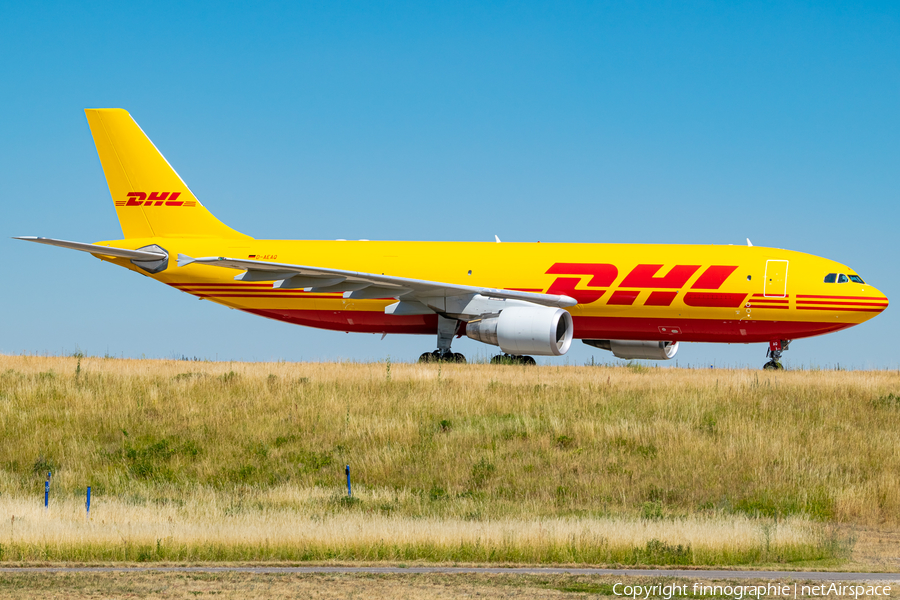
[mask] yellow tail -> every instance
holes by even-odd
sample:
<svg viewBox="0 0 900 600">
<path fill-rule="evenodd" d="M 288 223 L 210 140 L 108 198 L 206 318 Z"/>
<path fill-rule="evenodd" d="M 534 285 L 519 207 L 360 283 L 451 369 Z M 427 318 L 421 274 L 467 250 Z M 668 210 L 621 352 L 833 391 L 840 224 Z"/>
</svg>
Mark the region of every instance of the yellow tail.
<svg viewBox="0 0 900 600">
<path fill-rule="evenodd" d="M 125 238 L 176 237 L 248 238 L 217 220 L 197 199 L 179 176 L 127 112 L 122 109 L 86 109 L 86 115 Z"/>
</svg>

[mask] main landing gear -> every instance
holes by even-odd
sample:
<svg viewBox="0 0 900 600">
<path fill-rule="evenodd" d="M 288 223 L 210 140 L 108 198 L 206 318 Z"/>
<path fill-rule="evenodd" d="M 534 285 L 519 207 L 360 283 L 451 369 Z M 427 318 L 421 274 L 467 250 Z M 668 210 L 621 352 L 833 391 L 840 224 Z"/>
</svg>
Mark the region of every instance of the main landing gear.
<svg viewBox="0 0 900 600">
<path fill-rule="evenodd" d="M 450 352 L 442 353 L 438 350 L 434 350 L 436 351 L 423 353 L 418 360 L 419 363 L 445 362 L 465 364 L 467 362 L 465 357 L 463 354 Z"/>
<path fill-rule="evenodd" d="M 460 325 L 459 320 L 438 315 L 437 350 L 421 354 L 418 360 L 419 363 L 429 363 L 444 362 L 464 364 L 467 362 L 463 354 L 452 352 L 450 347 Z M 532 365 L 536 365 L 536 361 L 530 356 L 504 354 L 491 357 L 491 364 Z"/>
<path fill-rule="evenodd" d="M 783 352 L 788 350 L 791 340 L 778 340 L 774 341 L 770 341 L 766 357 L 770 359 L 763 367 L 764 370 L 783 370 L 784 368 L 780 361 Z"/>
<path fill-rule="evenodd" d="M 467 362 L 465 357 L 460 353 L 455 353 L 450 350 L 453 337 L 456 333 L 459 324 L 458 320 L 444 317 L 439 314 L 438 321 L 437 343 L 438 347 L 436 351 L 423 353 L 418 359 L 418 363 L 444 362 L 448 362 L 464 364 Z"/>
</svg>

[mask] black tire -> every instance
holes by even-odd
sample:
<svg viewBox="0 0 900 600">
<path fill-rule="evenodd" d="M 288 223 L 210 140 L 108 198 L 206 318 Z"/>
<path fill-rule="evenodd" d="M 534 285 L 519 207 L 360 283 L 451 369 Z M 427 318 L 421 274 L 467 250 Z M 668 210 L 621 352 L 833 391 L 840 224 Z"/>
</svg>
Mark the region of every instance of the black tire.
<svg viewBox="0 0 900 600">
<path fill-rule="evenodd" d="M 467 360 L 466 360 L 465 356 L 460 353 L 453 353 L 452 356 L 451 362 L 454 362 L 458 364 L 467 364 Z"/>
<path fill-rule="evenodd" d="M 520 364 L 519 357 L 507 354 L 493 356 L 491 360 L 491 364 L 502 365 L 513 365 Z"/>
<path fill-rule="evenodd" d="M 420 355 L 418 362 L 421 363 L 432 363 L 437 362 L 441 360 L 439 353 L 436 351 L 434 352 L 427 352 Z"/>
<path fill-rule="evenodd" d="M 763 369 L 772 371 L 781 370 L 785 370 L 782 364 L 778 362 L 774 361 L 770 361 L 764 365 Z"/>
<path fill-rule="evenodd" d="M 520 364 L 527 366 L 532 366 L 536 365 L 536 362 L 534 358 L 530 356 L 521 356 L 519 357 L 518 357 Z"/>
</svg>

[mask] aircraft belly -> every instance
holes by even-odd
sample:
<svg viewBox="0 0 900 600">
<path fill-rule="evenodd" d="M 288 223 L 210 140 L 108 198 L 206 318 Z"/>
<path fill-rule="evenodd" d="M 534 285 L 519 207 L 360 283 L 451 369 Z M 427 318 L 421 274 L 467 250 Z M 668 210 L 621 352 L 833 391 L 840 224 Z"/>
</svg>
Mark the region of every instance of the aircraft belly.
<svg viewBox="0 0 900 600">
<path fill-rule="evenodd" d="M 692 342 L 739 343 L 767 342 L 773 339 L 795 339 L 820 335 L 849 327 L 851 323 L 779 321 L 770 320 L 700 319 L 657 317 L 592 316 L 574 316 L 574 337 L 581 339 L 620 339 L 658 341 L 667 340 Z"/>
<path fill-rule="evenodd" d="M 341 310 L 312 310 L 277 308 L 268 309 L 254 308 L 245 308 L 246 312 L 299 325 L 344 332 L 406 334 L 434 334 L 437 329 L 437 314 L 404 316 L 386 315 L 383 311 Z"/>
</svg>

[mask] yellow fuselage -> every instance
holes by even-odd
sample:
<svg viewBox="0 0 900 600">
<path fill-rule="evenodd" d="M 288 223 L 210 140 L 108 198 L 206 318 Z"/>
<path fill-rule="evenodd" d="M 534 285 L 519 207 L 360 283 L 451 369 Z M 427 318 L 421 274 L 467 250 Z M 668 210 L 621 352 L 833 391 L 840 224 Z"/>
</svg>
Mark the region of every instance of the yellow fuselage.
<svg viewBox="0 0 900 600">
<path fill-rule="evenodd" d="M 762 247 L 695 245 L 331 241 L 171 238 L 130 238 L 109 243 L 135 249 L 156 243 L 174 257 L 180 253 L 192 256 L 224 256 L 341 269 L 449 283 L 570 295 L 580 303 L 568 310 L 573 315 L 576 338 L 745 343 L 797 339 L 831 332 L 864 322 L 887 308 L 887 298 L 873 286 L 862 283 L 825 283 L 826 274 L 855 274 L 851 268 L 830 260 L 798 252 Z M 339 293 L 312 293 L 299 289 L 273 289 L 271 282 L 235 282 L 236 271 L 201 265 L 166 270 L 150 276 L 187 293 L 254 314 L 303 325 L 341 331 L 434 334 L 437 315 L 386 315 L 383 310 L 395 299 L 352 300 Z M 143 273 L 127 259 L 105 259 Z"/>
</svg>

